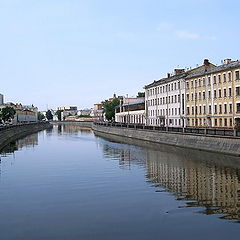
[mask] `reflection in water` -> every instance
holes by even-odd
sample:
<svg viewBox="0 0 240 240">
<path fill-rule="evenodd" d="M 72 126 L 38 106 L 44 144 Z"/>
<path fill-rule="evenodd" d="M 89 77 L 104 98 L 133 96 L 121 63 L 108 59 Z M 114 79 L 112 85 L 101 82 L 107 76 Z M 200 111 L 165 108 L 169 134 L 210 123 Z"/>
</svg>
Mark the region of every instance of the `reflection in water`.
<svg viewBox="0 0 240 240">
<path fill-rule="evenodd" d="M 53 127 L 54 130 L 58 132 L 59 135 L 67 134 L 72 135 L 72 134 L 85 133 L 87 134 L 91 132 L 91 129 L 90 128 L 86 128 L 76 124 L 77 125 L 73 124 L 54 124 Z"/>
<path fill-rule="evenodd" d="M 104 153 L 104 157 L 119 160 L 120 166 L 126 165 L 137 164 L 142 166 L 146 165 L 146 177 L 151 184 L 156 188 L 156 192 L 168 191 L 176 195 L 177 200 L 181 200 L 186 201 L 186 207 L 195 207 L 197 206 L 204 207 L 203 214 L 220 214 L 222 219 L 240 220 L 240 174 L 239 163 L 240 159 L 236 157 L 221 155 L 199 151 L 189 150 L 155 144 L 146 143 L 142 141 L 133 140 L 115 136 L 110 139 L 107 135 L 97 133 L 103 138 L 107 139 L 108 141 L 103 142 L 102 148 Z M 126 144 L 120 145 L 113 142 L 112 140 Z M 131 143 L 135 145 L 139 145 L 139 147 L 125 145 Z"/>
<path fill-rule="evenodd" d="M 34 148 L 37 144 L 38 146 L 38 133 L 34 133 L 34 134 L 29 135 L 21 139 L 19 139 L 15 141 L 10 142 L 7 146 L 2 149 L 1 154 L 3 156 L 8 155 L 6 154 L 13 153 L 15 151 L 20 150 L 24 147 Z"/>
</svg>

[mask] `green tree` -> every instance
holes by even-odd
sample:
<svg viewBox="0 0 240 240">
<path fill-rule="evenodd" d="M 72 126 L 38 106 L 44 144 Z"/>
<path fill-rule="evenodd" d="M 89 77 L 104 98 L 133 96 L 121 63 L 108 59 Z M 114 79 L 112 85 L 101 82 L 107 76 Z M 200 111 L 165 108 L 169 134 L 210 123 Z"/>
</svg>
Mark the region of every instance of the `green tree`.
<svg viewBox="0 0 240 240">
<path fill-rule="evenodd" d="M 4 122 L 5 122 L 9 121 L 13 119 L 16 112 L 14 108 L 12 107 L 6 106 L 8 107 L 3 108 L 1 112 L 1 117 Z"/>
<path fill-rule="evenodd" d="M 46 117 L 48 120 L 52 120 L 53 118 L 52 112 L 49 110 L 46 112 Z"/>
<path fill-rule="evenodd" d="M 137 98 L 138 97 L 145 97 L 145 92 L 138 92 Z"/>
<path fill-rule="evenodd" d="M 105 115 L 107 120 L 114 120 L 115 116 L 115 108 L 120 104 L 120 100 L 117 98 L 116 98 L 111 101 L 106 101 L 103 103 L 103 107 L 105 111 Z"/>
<path fill-rule="evenodd" d="M 62 114 L 63 110 L 57 110 L 55 114 L 57 115 L 58 121 L 61 121 L 61 112 Z"/>
<path fill-rule="evenodd" d="M 38 116 L 37 114 L 38 118 L 38 120 L 41 121 L 44 119 L 45 119 L 44 113 L 43 115 L 41 112 L 38 112 Z"/>
</svg>

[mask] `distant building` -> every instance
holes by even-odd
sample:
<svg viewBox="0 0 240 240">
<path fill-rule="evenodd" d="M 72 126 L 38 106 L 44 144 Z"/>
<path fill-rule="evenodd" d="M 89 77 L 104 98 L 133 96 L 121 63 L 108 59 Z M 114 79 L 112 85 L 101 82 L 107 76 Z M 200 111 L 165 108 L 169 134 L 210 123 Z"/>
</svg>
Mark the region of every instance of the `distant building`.
<svg viewBox="0 0 240 240">
<path fill-rule="evenodd" d="M 104 111 L 103 104 L 101 103 L 96 103 L 98 104 L 94 104 L 93 109 L 93 114 L 94 118 L 95 118 L 99 121 L 104 121 L 105 117 L 104 119 Z"/>
<path fill-rule="evenodd" d="M 58 107 L 57 110 L 68 111 L 77 111 L 77 107 L 75 106 L 64 106 L 62 107 Z"/>
<path fill-rule="evenodd" d="M 0 94 L 0 106 L 4 104 L 4 98 L 3 94 Z"/>
<path fill-rule="evenodd" d="M 145 99 L 143 98 L 125 98 L 125 97 L 120 101 L 120 105 L 116 108 L 115 117 L 115 121 L 120 123 L 129 124 L 146 124 L 145 109 Z"/>
</svg>

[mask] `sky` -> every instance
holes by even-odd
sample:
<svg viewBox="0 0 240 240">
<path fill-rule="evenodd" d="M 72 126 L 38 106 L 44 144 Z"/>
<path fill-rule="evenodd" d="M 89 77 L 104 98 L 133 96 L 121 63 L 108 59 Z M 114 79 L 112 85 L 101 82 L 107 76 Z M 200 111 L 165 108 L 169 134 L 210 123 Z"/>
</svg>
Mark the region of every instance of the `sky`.
<svg viewBox="0 0 240 240">
<path fill-rule="evenodd" d="M 25 104 L 33 104 L 43 110 L 60 106 L 76 105 L 80 108 L 90 108 L 95 104 L 110 97 L 115 93 L 122 96 L 135 96 L 146 85 L 157 79 L 164 77 L 175 68 L 195 67 L 197 64 L 201 65 L 206 57 L 212 62 L 219 65 L 224 58 L 240 59 L 239 43 L 240 35 L 239 25 L 240 21 L 240 1 L 236 0 L 136 0 L 0 0 L 0 93 L 4 94 L 5 100 Z"/>
</svg>

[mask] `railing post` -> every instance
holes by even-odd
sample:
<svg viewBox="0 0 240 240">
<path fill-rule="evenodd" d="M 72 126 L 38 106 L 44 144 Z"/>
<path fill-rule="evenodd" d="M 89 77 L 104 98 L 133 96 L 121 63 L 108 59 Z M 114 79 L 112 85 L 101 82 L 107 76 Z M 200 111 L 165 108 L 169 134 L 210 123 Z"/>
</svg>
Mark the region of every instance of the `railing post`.
<svg viewBox="0 0 240 240">
<path fill-rule="evenodd" d="M 235 129 L 234 128 L 233 133 L 234 137 L 238 136 L 237 135 L 237 130 Z"/>
</svg>

